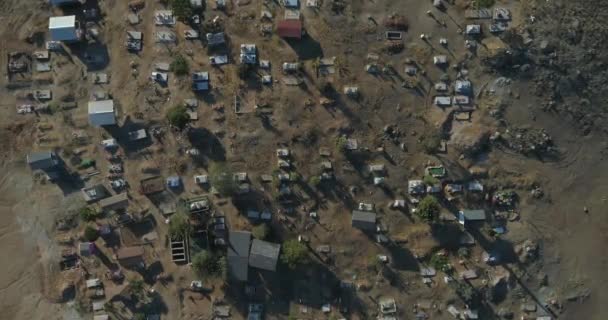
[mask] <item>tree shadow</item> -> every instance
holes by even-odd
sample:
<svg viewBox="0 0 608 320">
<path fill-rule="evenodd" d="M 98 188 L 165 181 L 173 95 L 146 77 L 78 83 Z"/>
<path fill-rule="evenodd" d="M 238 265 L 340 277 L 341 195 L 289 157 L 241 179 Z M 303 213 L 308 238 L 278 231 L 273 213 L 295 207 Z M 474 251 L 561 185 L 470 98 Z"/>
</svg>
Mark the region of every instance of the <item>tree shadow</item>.
<svg viewBox="0 0 608 320">
<path fill-rule="evenodd" d="M 306 60 L 318 58 L 323 56 L 323 50 L 321 44 L 317 41 L 309 36 L 305 36 L 299 40 L 285 40 L 288 45 L 292 48 L 297 55 L 300 60 Z"/>
<path fill-rule="evenodd" d="M 431 225 L 431 233 L 434 238 L 439 242 L 439 246 L 447 249 L 451 251 L 456 251 L 460 246 L 460 240 L 463 234 L 462 230 L 460 228 L 458 224 L 452 223 L 437 223 Z"/>
<path fill-rule="evenodd" d="M 190 128 L 187 133 L 188 139 L 192 146 L 198 149 L 209 159 L 213 161 L 222 162 L 226 160 L 226 152 L 224 147 L 218 137 L 207 129 L 205 128 Z"/>
<path fill-rule="evenodd" d="M 85 187 L 85 181 L 81 177 L 81 175 L 77 172 L 69 171 L 65 164 L 61 158 L 59 158 L 60 163 L 54 171 L 49 174 L 58 176 L 54 181 L 58 188 L 62 191 L 63 195 L 68 195 L 73 193 L 78 192 Z"/>
<path fill-rule="evenodd" d="M 384 246 L 387 249 L 391 256 L 391 263 L 394 268 L 398 270 L 407 271 L 413 271 L 417 272 L 420 270 L 418 261 L 409 249 L 403 247 L 393 242 L 389 242 L 388 244 Z"/>
<path fill-rule="evenodd" d="M 153 285 L 156 281 L 158 276 L 162 274 L 164 271 L 164 267 L 163 267 L 161 262 L 160 261 L 156 261 L 146 267 L 146 269 L 140 272 L 143 278 L 145 283 L 149 285 Z"/>
<path fill-rule="evenodd" d="M 98 71 L 106 69 L 110 64 L 110 59 L 108 50 L 107 45 L 99 43 L 88 44 L 83 42 L 78 42 L 80 43 L 70 45 L 72 56 L 76 56 L 86 67 L 88 72 L 94 71 Z"/>
</svg>

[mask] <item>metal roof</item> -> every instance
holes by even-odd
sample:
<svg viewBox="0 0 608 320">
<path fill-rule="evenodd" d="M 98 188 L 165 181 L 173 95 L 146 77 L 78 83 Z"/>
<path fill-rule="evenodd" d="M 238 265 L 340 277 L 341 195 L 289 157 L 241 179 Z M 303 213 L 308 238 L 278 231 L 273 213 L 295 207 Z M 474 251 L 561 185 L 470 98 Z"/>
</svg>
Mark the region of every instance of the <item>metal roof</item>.
<svg viewBox="0 0 608 320">
<path fill-rule="evenodd" d="M 477 210 L 464 210 L 460 211 L 460 214 L 467 220 L 485 220 L 486 218 L 485 212 L 482 208 Z"/>
<path fill-rule="evenodd" d="M 120 260 L 133 258 L 140 257 L 144 255 L 144 251 L 143 247 L 139 246 L 135 246 L 131 247 L 122 247 L 116 251 L 116 258 Z"/>
<path fill-rule="evenodd" d="M 76 24 L 76 17 L 77 16 L 73 15 L 72 16 L 68 16 L 52 17 L 49 18 L 49 29 L 73 28 L 74 28 Z"/>
<path fill-rule="evenodd" d="M 58 161 L 55 154 L 50 151 L 45 151 L 41 152 L 33 152 L 27 155 L 27 162 L 31 168 L 31 169 L 35 170 L 42 169 L 42 170 L 51 168 L 57 165 Z"/>
<path fill-rule="evenodd" d="M 98 101 L 89 101 L 88 108 L 89 120 L 91 124 L 96 126 L 111 125 L 115 124 L 116 122 L 114 111 L 114 104 L 113 100 L 102 100 Z"/>
<path fill-rule="evenodd" d="M 111 197 L 100 200 L 99 205 L 104 209 L 115 209 L 127 207 L 129 199 L 128 198 L 127 193 L 120 193 L 122 194 L 118 194 Z"/>
<path fill-rule="evenodd" d="M 277 32 L 279 36 L 286 38 L 292 38 L 301 39 L 302 35 L 302 22 L 299 20 L 284 20 L 278 22 L 277 28 Z"/>
<path fill-rule="evenodd" d="M 352 220 L 354 221 L 358 221 L 372 223 L 376 224 L 376 213 L 367 211 L 364 211 L 354 210 L 352 214 Z"/>
<path fill-rule="evenodd" d="M 88 108 L 88 110 L 89 114 L 108 113 L 113 113 L 114 111 L 114 105 L 113 100 L 102 100 L 98 101 L 89 101 Z"/>
<path fill-rule="evenodd" d="M 231 276 L 241 281 L 247 281 L 248 277 L 249 258 L 249 254 L 251 243 L 251 233 L 247 231 L 231 231 L 229 234 L 227 253 L 229 272 Z"/>
<path fill-rule="evenodd" d="M 275 271 L 277 262 L 279 257 L 280 249 L 280 244 L 272 243 L 256 239 L 254 239 L 252 243 L 249 259 L 249 265 L 253 267 L 271 271 Z"/>
</svg>

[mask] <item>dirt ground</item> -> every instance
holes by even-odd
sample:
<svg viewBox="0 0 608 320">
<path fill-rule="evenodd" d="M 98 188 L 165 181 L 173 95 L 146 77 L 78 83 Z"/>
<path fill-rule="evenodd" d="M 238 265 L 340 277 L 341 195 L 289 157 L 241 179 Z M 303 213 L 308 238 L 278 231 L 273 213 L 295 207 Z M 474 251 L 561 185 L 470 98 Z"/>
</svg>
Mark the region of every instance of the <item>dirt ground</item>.
<svg viewBox="0 0 608 320">
<path fill-rule="evenodd" d="M 421 141 L 439 131 L 450 114 L 432 105 L 432 84 L 445 72 L 432 65 L 433 54 L 447 54 L 451 62 L 464 61 L 467 54 L 458 28 L 465 24 L 461 0 L 443 12 L 434 11 L 439 21 L 427 17 L 426 10 L 434 10 L 430 1 L 352 0 L 341 15 L 331 15 L 325 2 L 322 11 L 302 10 L 309 38 L 303 43 L 288 43 L 275 36 L 260 36 L 258 15 L 263 2 L 254 0 L 243 6 L 231 5 L 227 14 L 207 9 L 206 20 L 219 15 L 229 36 L 231 58 L 237 57 L 240 43 L 257 43 L 260 59 L 271 60 L 273 79 L 282 81 L 281 63 L 301 61 L 303 85 L 294 88 L 278 83 L 266 88 L 257 78 L 239 82 L 235 63 L 219 68 L 210 67 L 206 48 L 198 41 L 186 41 L 181 37 L 182 23 L 175 27 L 179 40 L 176 46 L 160 46 L 153 43 L 153 13 L 163 5 L 150 0 L 139 14 L 143 22 L 133 27 L 126 22 L 127 3 L 116 0 L 99 1 L 105 18 L 99 26 L 102 46 L 95 48 L 110 59 L 98 71 L 109 74 L 110 84 L 93 85 L 93 72 L 80 58 L 85 48 L 71 47 L 73 55 L 53 55 L 52 84 L 38 80 L 16 89 L 9 89 L 6 61 L 8 52 L 40 50 L 49 17 L 60 12 L 33 0 L 0 0 L 0 36 L 5 40 L 0 49 L 3 77 L 0 83 L 0 140 L 5 148 L 0 155 L 0 250 L 6 258 L 0 263 L 0 309 L 5 319 L 60 319 L 82 319 L 76 302 L 57 303 L 58 289 L 76 275 L 58 271 L 57 219 L 83 205 L 78 185 L 59 186 L 38 181 L 27 168 L 24 155 L 31 149 L 56 149 L 65 155 L 65 149 L 81 149 L 85 157 L 97 160 L 99 170 L 105 172 L 104 154 L 96 144 L 103 138 L 123 135 L 134 128 L 166 127 L 165 110 L 193 96 L 188 79 L 170 76 L 166 89 L 150 83 L 149 76 L 155 62 L 170 62 L 174 51 L 185 55 L 192 71 L 210 71 L 212 92 L 199 97 L 198 119 L 191 137 L 167 132 L 163 141 L 144 146 L 122 145 L 127 160 L 125 168 L 134 212 L 150 212 L 154 218 L 159 239 L 146 248 L 152 260 L 157 260 L 164 274 L 171 274 L 171 282 L 146 284 L 161 296 L 160 309 L 166 319 L 196 319 L 210 316 L 211 299 L 225 296 L 220 283 L 209 283 L 215 289 L 207 296 L 183 290 L 194 278 L 189 267 L 170 262 L 166 242 L 167 228 L 157 206 L 136 191 L 137 181 L 148 176 L 141 168 L 158 167 L 162 176 L 182 175 L 185 189 L 168 196 L 174 199 L 207 193 L 193 183 L 193 175 L 205 173 L 209 162 L 226 159 L 236 172 L 247 172 L 256 190 L 272 188 L 259 182 L 259 176 L 276 171 L 275 148 L 287 145 L 294 154 L 294 165 L 304 182 L 317 173 L 322 159 L 318 149 L 328 147 L 343 192 L 353 185 L 359 190 L 354 197 L 337 191 L 307 193 L 303 187 L 296 192 L 310 196 L 290 219 L 295 228 L 289 229 L 275 221 L 278 239 L 304 234 L 311 238 L 310 247 L 331 243 L 332 264 L 320 264 L 292 280 L 257 275 L 276 291 L 266 294 L 267 319 L 282 319 L 301 308 L 287 299 L 298 292 L 314 301 L 310 313 L 299 318 L 326 318 L 319 310 L 326 287 L 335 278 L 372 287 L 358 296 L 361 304 L 373 307 L 381 296 L 395 297 L 404 319 L 416 303 L 428 300 L 440 307 L 429 311 L 434 319 L 451 319 L 443 302 L 457 300 L 442 280 L 428 286 L 421 283 L 415 255 L 435 248 L 438 243 L 428 240 L 432 230 L 403 213 L 386 209 L 388 203 L 407 194 L 406 180 L 423 175 L 427 161 L 444 164 L 454 176 L 474 165 L 488 169 L 487 184 L 507 185 L 518 192 L 520 220 L 509 224 L 509 232 L 503 238 L 516 245 L 530 238 L 540 243 L 541 258 L 522 272 L 522 285 L 540 295 L 536 273 L 547 274 L 549 286 L 566 306 L 559 319 L 605 319 L 608 314 L 606 284 L 608 217 L 605 213 L 608 197 L 608 149 L 601 116 L 596 116 L 593 125 L 561 103 L 554 113 L 540 110 L 545 98 L 534 93 L 538 80 L 513 77 L 504 94 L 482 95 L 470 122 L 453 126 L 447 154 L 426 155 Z M 503 121 L 520 127 L 544 128 L 557 146 L 559 157 L 550 160 L 527 157 L 507 149 L 493 148 L 472 159 L 461 159 L 458 147 L 471 137 L 500 129 L 503 124 L 489 116 L 496 96 L 506 101 Z M 389 225 L 390 236 L 408 238 L 404 247 L 383 247 L 350 226 L 350 211 L 359 202 L 376 203 L 382 222 Z M 338 57 L 341 70 L 327 78 L 340 93 L 344 85 L 357 84 L 363 94 L 357 101 L 337 93 L 335 107 L 323 107 L 317 103 L 322 94 L 312 64 L 316 56 Z M 78 103 L 78 109 L 47 115 L 16 115 L 15 106 L 31 88 L 53 88 L 53 102 L 72 99 Z M 86 103 L 97 89 L 109 92 L 118 106 L 121 126 L 116 132 L 87 126 Z M 383 19 L 393 11 L 404 15 L 410 20 L 403 53 L 392 55 L 382 52 Z M 334 148 L 338 135 L 346 133 L 370 150 L 363 163 L 349 161 Z M 476 57 L 464 62 L 477 91 L 502 75 L 487 72 Z M 233 230 L 252 228 L 240 212 L 237 204 L 214 199 L 218 209 L 225 213 Z M 382 279 L 369 270 L 369 257 L 384 253 L 392 258 L 393 281 Z M 405 58 L 414 59 L 426 75 L 418 77 L 420 91 L 402 87 Z M 379 162 L 387 166 L 386 191 L 372 185 L 371 176 L 357 167 Z M 398 74 L 372 76 L 364 71 L 368 53 L 378 54 L 383 65 L 391 66 Z M 144 49 L 139 55 L 127 54 L 124 45 L 126 30 L 144 31 Z M 403 132 L 402 146 L 383 140 L 383 127 L 389 123 Z M 273 112 L 267 125 L 253 111 L 254 104 L 269 100 Z M 525 24 L 526 16 L 520 15 L 518 1 L 496 1 L 515 12 L 515 25 Z M 511 296 L 496 308 L 516 309 L 530 297 Z M 206 157 L 201 161 L 191 161 L 184 152 L 193 145 L 202 148 Z M 241 96 L 250 113 L 237 114 L 231 109 L 234 94 Z M 224 105 L 224 121 L 215 121 L 211 105 Z M 590 98 L 596 115 L 607 109 L 604 101 Z M 234 301 L 236 319 L 246 316 L 242 301 Z M 545 195 L 539 200 L 530 195 L 531 186 L 541 186 Z M 266 9 L 281 18 L 283 9 L 272 1 Z M 319 221 L 313 224 L 306 214 L 313 209 L 319 213 Z M 586 299 L 570 301 L 564 297 L 590 292 Z M 103 173 L 86 181 L 86 185 L 104 181 Z M 471 263 L 479 263 L 481 250 L 473 251 Z M 448 49 L 437 44 L 440 36 L 449 39 Z M 85 137 L 82 145 L 73 141 L 74 132 Z M 552 9 L 546 9 L 539 19 L 549 21 Z M 555 74 L 555 70 L 538 68 L 538 74 Z M 429 44 L 418 39 L 421 32 L 430 36 Z M 124 289 L 119 286 L 106 289 L 110 292 Z M 356 312 L 352 319 L 367 319 Z M 533 2 L 524 1 L 526 11 Z M 101 248 L 110 255 L 111 248 Z"/>
</svg>

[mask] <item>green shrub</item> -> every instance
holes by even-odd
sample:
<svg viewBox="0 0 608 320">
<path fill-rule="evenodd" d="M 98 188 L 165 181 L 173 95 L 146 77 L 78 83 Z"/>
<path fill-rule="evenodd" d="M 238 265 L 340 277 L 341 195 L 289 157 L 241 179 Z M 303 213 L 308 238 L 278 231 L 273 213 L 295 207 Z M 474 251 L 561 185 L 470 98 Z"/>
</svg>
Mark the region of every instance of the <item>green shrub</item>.
<svg viewBox="0 0 608 320">
<path fill-rule="evenodd" d="M 495 0 L 475 0 L 476 7 L 479 9 L 480 8 L 489 8 L 493 6 L 495 2 Z"/>
<path fill-rule="evenodd" d="M 190 117 L 185 106 L 181 105 L 172 107 L 168 110 L 166 115 L 168 120 L 171 125 L 180 129 L 184 129 L 190 120 Z"/>
<path fill-rule="evenodd" d="M 203 250 L 195 255 L 192 259 L 192 266 L 195 272 L 198 276 L 202 278 L 211 277 L 224 277 L 227 272 L 227 265 L 226 261 L 224 257 L 218 257 L 210 252 L 205 250 Z"/>
<path fill-rule="evenodd" d="M 381 269 L 383 265 L 382 261 L 381 261 L 377 255 L 372 255 L 368 258 L 368 262 L 367 265 L 369 269 L 377 271 Z"/>
<path fill-rule="evenodd" d="M 99 235 L 99 234 L 97 229 L 91 226 L 86 226 L 84 230 L 84 238 L 88 241 L 92 242 L 98 239 Z"/>
<path fill-rule="evenodd" d="M 236 183 L 235 183 L 232 170 L 224 163 L 215 162 L 209 166 L 209 179 L 212 187 L 216 189 L 219 194 L 223 196 L 230 196 L 234 194 L 236 190 Z"/>
<path fill-rule="evenodd" d="M 263 224 L 253 227 L 252 232 L 253 236 L 258 239 L 263 240 L 267 238 L 270 230 L 266 224 Z"/>
<path fill-rule="evenodd" d="M 439 213 L 440 207 L 438 200 L 434 196 L 428 195 L 422 199 L 418 205 L 417 210 L 417 214 L 420 218 L 426 222 L 433 222 L 437 217 Z"/>
<path fill-rule="evenodd" d="M 301 178 L 300 174 L 296 172 L 291 172 L 290 171 L 289 176 L 290 181 L 299 181 Z"/>
<path fill-rule="evenodd" d="M 136 297 L 139 298 L 143 297 L 145 290 L 144 285 L 144 281 L 140 279 L 134 279 L 129 281 L 129 288 L 128 290 L 131 295 Z"/>
<path fill-rule="evenodd" d="M 298 241 L 294 239 L 293 240 L 289 240 L 284 243 L 281 258 L 282 262 L 286 264 L 289 268 L 294 269 L 298 266 L 308 263 L 309 256 L 308 249 L 305 245 Z"/>
<path fill-rule="evenodd" d="M 341 136 L 336 139 L 336 148 L 338 152 L 340 152 L 345 153 L 347 150 L 347 138 L 343 136 Z"/>
<path fill-rule="evenodd" d="M 437 253 L 432 256 L 430 260 L 430 264 L 437 270 L 443 271 L 444 272 L 448 272 L 451 270 L 451 266 L 447 257 L 447 256 L 440 254 Z"/>
<path fill-rule="evenodd" d="M 440 182 L 439 179 L 436 178 L 428 174 L 424 176 L 423 179 L 424 184 L 431 186 L 437 185 Z"/>
<path fill-rule="evenodd" d="M 174 56 L 173 60 L 170 64 L 170 71 L 171 71 L 176 75 L 180 76 L 188 74 L 189 70 L 189 66 L 188 61 L 180 54 L 178 54 Z"/>
<path fill-rule="evenodd" d="M 188 19 L 192 16 L 192 10 L 190 2 L 190 0 L 171 0 L 171 8 L 173 13 L 177 18 L 178 19 L 182 21 L 186 21 Z"/>
<path fill-rule="evenodd" d="M 433 154 L 438 152 L 441 145 L 441 137 L 437 134 L 432 134 L 425 136 L 422 141 L 422 145 L 425 152 L 425 153 L 429 154 Z"/>
<path fill-rule="evenodd" d="M 99 216 L 100 215 L 97 211 L 90 207 L 86 206 L 87 207 L 84 207 L 79 210 L 79 214 L 80 216 L 83 220 L 88 222 L 96 220 Z"/>
<path fill-rule="evenodd" d="M 185 214 L 181 213 L 176 213 L 170 218 L 169 225 L 169 235 L 173 238 L 178 238 L 187 235 L 190 230 L 190 224 L 188 218 Z"/>
</svg>

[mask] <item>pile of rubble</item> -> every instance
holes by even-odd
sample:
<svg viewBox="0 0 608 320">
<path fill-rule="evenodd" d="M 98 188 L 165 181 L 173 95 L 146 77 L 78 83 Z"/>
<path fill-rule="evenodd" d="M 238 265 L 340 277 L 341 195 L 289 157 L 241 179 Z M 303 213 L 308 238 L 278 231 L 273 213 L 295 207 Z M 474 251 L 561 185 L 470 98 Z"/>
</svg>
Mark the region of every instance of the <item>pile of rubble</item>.
<svg viewBox="0 0 608 320">
<path fill-rule="evenodd" d="M 546 132 L 544 129 L 513 128 L 509 128 L 503 133 L 496 133 L 492 135 L 491 140 L 496 142 L 500 142 L 507 146 L 510 149 L 523 154 L 534 154 L 538 155 L 554 151 L 554 147 L 552 139 Z"/>
</svg>

